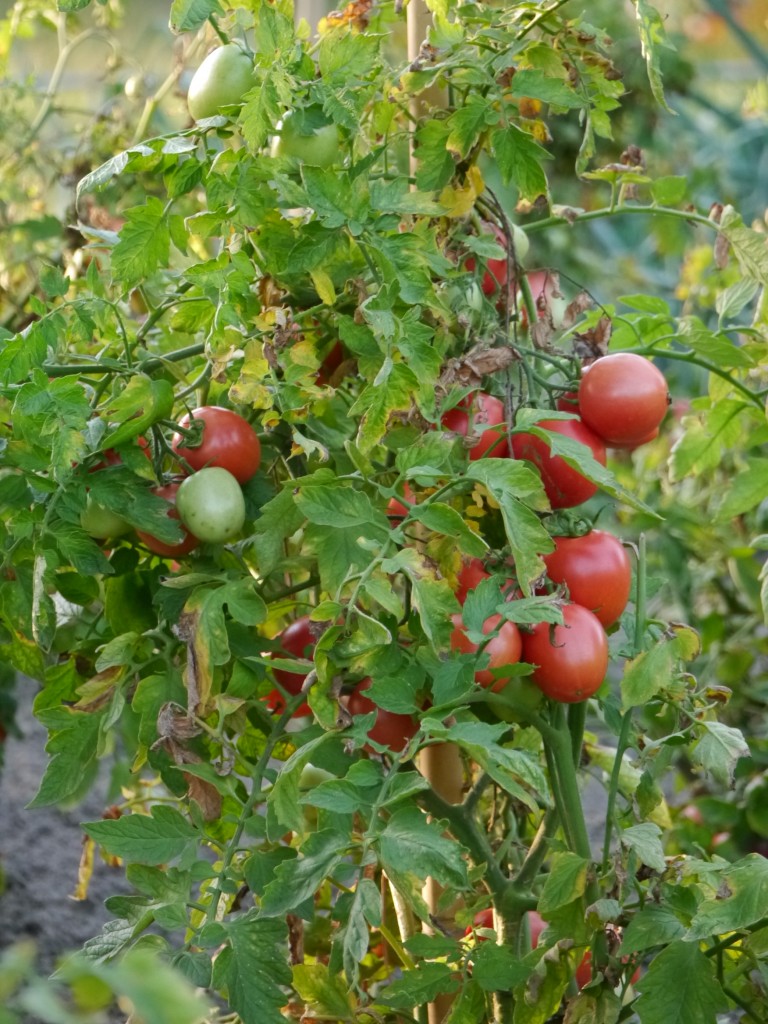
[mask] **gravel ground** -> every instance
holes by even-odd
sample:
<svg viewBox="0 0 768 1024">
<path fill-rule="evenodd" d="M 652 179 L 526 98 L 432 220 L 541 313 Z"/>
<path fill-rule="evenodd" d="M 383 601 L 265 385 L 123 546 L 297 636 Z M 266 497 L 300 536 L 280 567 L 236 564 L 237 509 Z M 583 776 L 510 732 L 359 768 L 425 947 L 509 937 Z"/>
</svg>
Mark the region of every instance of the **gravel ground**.
<svg viewBox="0 0 768 1024">
<path fill-rule="evenodd" d="M 75 901 L 70 897 L 77 883 L 82 834 L 78 823 L 99 818 L 104 808 L 103 794 L 97 789 L 78 807 L 64 811 L 54 808 L 26 810 L 25 805 L 34 797 L 48 760 L 44 749 L 46 733 L 33 717 L 31 707 L 37 684 L 24 679 L 18 686 L 19 711 L 17 719 L 22 738 L 9 737 L 6 742 L 5 767 L 0 777 L 0 860 L 6 876 L 6 890 L 0 897 L 0 950 L 21 939 L 32 939 L 37 945 L 41 972 L 49 973 L 63 953 L 80 947 L 84 941 L 96 934 L 110 916 L 102 905 L 105 897 L 127 889 L 121 870 L 111 869 L 97 857 L 87 901 Z"/>
</svg>

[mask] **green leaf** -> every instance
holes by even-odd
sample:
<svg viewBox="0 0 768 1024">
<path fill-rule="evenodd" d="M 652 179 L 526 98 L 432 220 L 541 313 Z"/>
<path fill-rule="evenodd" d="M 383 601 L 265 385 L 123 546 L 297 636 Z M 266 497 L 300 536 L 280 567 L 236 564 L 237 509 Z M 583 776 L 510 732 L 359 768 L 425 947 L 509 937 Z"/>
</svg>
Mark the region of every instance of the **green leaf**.
<svg viewBox="0 0 768 1024">
<path fill-rule="evenodd" d="M 176 34 L 184 32 L 196 31 L 213 15 L 220 15 L 224 13 L 218 0 L 173 0 L 169 22 L 171 30 Z"/>
<path fill-rule="evenodd" d="M 416 176 L 417 188 L 425 192 L 433 192 L 441 190 L 451 179 L 455 170 L 455 163 L 446 143 L 451 132 L 450 123 L 446 120 L 431 120 L 425 122 L 416 133 L 416 142 L 415 155 L 418 161 Z"/>
<path fill-rule="evenodd" d="M 719 227 L 721 232 L 727 239 L 732 247 L 741 271 L 746 277 L 758 282 L 764 286 L 768 286 L 768 246 L 765 235 L 745 226 L 741 217 L 732 207 L 727 206 L 722 215 Z"/>
<path fill-rule="evenodd" d="M 694 723 L 694 731 L 699 737 L 691 752 L 693 762 L 710 774 L 722 785 L 733 786 L 735 768 L 739 759 L 749 757 L 751 752 L 740 730 L 717 721 L 702 721 Z"/>
<path fill-rule="evenodd" d="M 389 523 L 384 513 L 374 507 L 368 495 L 351 487 L 341 485 L 329 472 L 300 482 L 295 495 L 296 504 L 305 517 L 314 524 L 339 529 L 354 528 L 366 525 L 377 527 L 384 533 L 389 533 Z"/>
<path fill-rule="evenodd" d="M 349 987 L 343 976 L 337 973 L 332 974 L 326 964 L 316 963 L 312 964 L 298 964 L 293 967 L 293 986 L 298 995 L 314 1015 L 331 1020 L 342 1022 L 353 1018 L 354 1003 Z"/>
<path fill-rule="evenodd" d="M 286 1002 L 285 987 L 291 984 L 292 974 L 288 961 L 288 936 L 286 922 L 260 918 L 255 909 L 239 917 L 229 917 L 224 924 L 228 945 L 217 956 L 214 962 L 214 987 L 226 986 L 229 1004 L 245 1024 L 285 1024 L 281 1011 Z"/>
<path fill-rule="evenodd" d="M 471 530 L 459 512 L 448 505 L 440 502 L 431 502 L 424 505 L 417 505 L 413 507 L 410 517 L 424 524 L 428 529 L 455 539 L 461 551 L 473 556 L 480 557 L 488 550 L 488 545 L 478 534 Z"/>
<path fill-rule="evenodd" d="M 640 861 L 645 865 L 659 872 L 663 872 L 666 867 L 666 863 L 663 846 L 661 840 L 662 831 L 659 826 L 650 822 L 644 822 L 624 829 L 621 834 L 621 842 L 636 854 Z"/>
<path fill-rule="evenodd" d="M 448 646 L 452 625 L 450 616 L 459 611 L 459 604 L 452 589 L 446 580 L 438 579 L 434 569 L 425 558 L 412 548 L 404 548 L 395 557 L 387 560 L 382 565 L 383 570 L 388 573 L 402 572 L 412 583 L 412 601 L 414 609 L 418 612 L 422 628 L 429 641 L 435 649 L 442 649 Z"/>
<path fill-rule="evenodd" d="M 337 832 L 326 830 L 310 834 L 303 844 L 300 855 L 296 858 L 282 862 L 275 870 L 273 881 L 266 887 L 260 912 L 267 917 L 277 917 L 293 911 L 305 901 L 313 898 L 317 891 L 343 861 L 346 853 L 341 838 Z"/>
<path fill-rule="evenodd" d="M 513 90 L 516 95 L 538 99 L 544 102 L 568 109 L 577 109 L 585 106 L 585 98 L 571 87 L 564 77 L 554 77 L 541 70 L 531 69 L 516 70 L 512 83 Z"/>
<path fill-rule="evenodd" d="M 319 525 L 309 525 L 305 534 L 308 548 L 315 552 L 322 588 L 332 594 L 336 594 L 351 573 L 361 570 L 369 566 L 374 556 L 371 541 L 375 544 L 381 540 L 381 535 L 378 529 L 368 526 L 353 526 L 342 529 Z"/>
<path fill-rule="evenodd" d="M 200 837 L 196 829 L 176 810 L 170 807 L 157 806 L 152 808 L 151 816 L 135 814 L 117 819 L 86 823 L 82 827 L 89 836 L 109 853 L 131 861 L 158 865 L 182 856 L 195 846 Z"/>
<path fill-rule="evenodd" d="M 646 61 L 646 68 L 652 93 L 657 102 L 670 113 L 674 113 L 667 104 L 664 94 L 658 47 L 674 48 L 667 38 L 663 19 L 657 10 L 645 0 L 633 0 L 636 8 L 636 16 L 638 23 L 643 56 Z"/>
<path fill-rule="evenodd" d="M 441 885 L 465 889 L 468 883 L 466 863 L 462 856 L 462 851 L 456 842 L 444 836 L 444 827 L 414 806 L 405 806 L 395 811 L 379 834 L 378 845 L 382 867 L 393 879 L 405 870 L 422 880 L 432 876 Z"/>
<path fill-rule="evenodd" d="M 642 706 L 671 684 L 676 660 L 676 654 L 673 642 L 666 638 L 661 640 L 651 649 L 640 654 L 626 665 L 621 682 L 622 710 L 626 712 L 629 708 Z"/>
<path fill-rule="evenodd" d="M 715 516 L 715 522 L 730 522 L 754 508 L 768 497 L 768 461 L 760 458 L 746 458 L 747 468 L 730 478 L 728 487 L 725 491 L 724 497 L 717 509 Z"/>
<path fill-rule="evenodd" d="M 621 948 L 622 954 L 628 955 L 637 952 L 644 952 L 657 946 L 666 946 L 685 935 L 685 927 L 669 906 L 647 904 L 634 915 L 624 933 Z"/>
<path fill-rule="evenodd" d="M 144 205 L 125 210 L 125 223 L 120 232 L 120 237 L 112 252 L 112 274 L 128 289 L 150 276 L 158 267 L 167 265 L 170 253 L 170 238 L 166 211 L 161 201 L 156 196 L 147 196 Z"/>
<path fill-rule="evenodd" d="M 284 540 L 301 527 L 305 517 L 297 506 L 291 485 L 286 487 L 260 509 L 261 514 L 254 527 L 253 545 L 256 551 L 259 568 L 266 576 L 281 564 L 285 556 Z"/>
<path fill-rule="evenodd" d="M 317 750 L 332 738 L 331 734 L 323 733 L 297 749 L 283 765 L 268 797 L 268 805 L 277 822 L 284 827 L 301 833 L 305 828 L 301 808 L 299 804 L 300 790 L 299 784 L 302 771 Z"/>
<path fill-rule="evenodd" d="M 496 129 L 490 134 L 494 154 L 505 185 L 513 184 L 518 190 L 522 198 L 534 201 L 538 196 L 546 194 L 548 189 L 546 176 L 541 162 L 552 157 L 528 133 L 513 125 Z"/>
<path fill-rule="evenodd" d="M 551 870 L 546 876 L 538 907 L 544 917 L 582 897 L 586 890 L 588 862 L 574 853 L 564 851 L 553 855 Z"/>
<path fill-rule="evenodd" d="M 453 111 L 448 119 L 450 130 L 446 143 L 448 150 L 460 159 L 465 159 L 476 144 L 480 134 L 487 123 L 493 123 L 487 119 L 494 113 L 489 109 L 489 104 L 479 96 L 470 94 L 466 102 Z"/>
<path fill-rule="evenodd" d="M 416 968 L 404 971 L 401 977 L 387 985 L 379 992 L 378 997 L 384 1004 L 398 1009 L 405 1010 L 432 1002 L 439 994 L 454 992 L 459 984 L 448 964 L 444 963 L 427 961 L 419 964 Z"/>
<path fill-rule="evenodd" d="M 750 855 L 723 869 L 716 895 L 700 903 L 686 936 L 686 941 L 694 942 L 706 939 L 713 935 L 720 935 L 748 928 L 765 918 L 768 905 L 768 860 L 757 854 Z"/>
<path fill-rule="evenodd" d="M 510 990 L 524 982 L 531 975 L 530 967 L 523 964 L 508 945 L 501 946 L 491 942 L 484 942 L 477 945 L 472 952 L 472 977 L 482 989 L 488 992 Z"/>
<path fill-rule="evenodd" d="M 267 75 L 262 78 L 258 87 L 247 94 L 238 119 L 250 151 L 254 153 L 263 148 L 280 118 L 281 111 L 278 84 L 284 72 L 277 66 L 274 75 Z"/>
<path fill-rule="evenodd" d="M 404 413 L 410 411 L 420 387 L 419 381 L 412 369 L 402 363 L 390 364 L 387 372 L 382 372 L 372 384 L 364 387 L 350 411 L 351 416 L 360 415 L 360 424 L 357 437 L 357 443 L 363 454 L 369 454 L 382 439 L 387 431 L 390 419 L 395 413 Z"/>
<path fill-rule="evenodd" d="M 641 995 L 635 1006 L 641 1024 L 716 1024 L 717 1012 L 728 1004 L 715 975 L 716 964 L 702 953 L 696 944 L 675 940 L 653 959 L 647 972 L 636 986 Z"/>
<path fill-rule="evenodd" d="M 96 762 L 102 717 L 97 714 L 78 711 L 68 707 L 60 707 L 37 712 L 37 717 L 48 728 L 50 735 L 46 748 L 51 757 L 37 793 L 27 807 L 32 808 L 44 807 L 59 803 L 76 794 L 91 775 Z"/>
<path fill-rule="evenodd" d="M 347 226 L 353 235 L 359 235 L 369 215 L 370 205 L 366 182 L 363 177 L 352 179 L 347 173 L 305 165 L 302 169 L 302 179 L 306 189 L 310 205 L 321 222 L 329 229 Z"/>
<path fill-rule="evenodd" d="M 676 176 L 670 175 L 655 179 L 650 186 L 651 195 L 656 203 L 666 206 L 674 206 L 683 201 L 688 191 L 688 179 L 684 176 Z"/>
</svg>

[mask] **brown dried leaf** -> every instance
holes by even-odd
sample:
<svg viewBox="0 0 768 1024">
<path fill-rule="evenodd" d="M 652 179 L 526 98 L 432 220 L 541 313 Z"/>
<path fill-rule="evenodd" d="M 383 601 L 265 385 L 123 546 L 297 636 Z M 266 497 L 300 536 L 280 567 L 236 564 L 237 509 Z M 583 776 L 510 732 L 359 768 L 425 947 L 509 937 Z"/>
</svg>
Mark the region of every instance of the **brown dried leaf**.
<svg viewBox="0 0 768 1024">
<path fill-rule="evenodd" d="M 477 387 L 481 385 L 484 377 L 506 369 L 519 358 L 518 352 L 509 347 L 491 347 L 481 344 L 476 346 L 462 358 L 450 360 L 443 369 L 437 383 L 438 393 L 445 394 L 454 387 Z"/>
<path fill-rule="evenodd" d="M 198 804 L 201 810 L 204 821 L 212 821 L 220 818 L 222 806 L 222 797 L 218 790 L 209 782 L 189 773 L 183 773 L 188 789 L 188 796 Z"/>
<path fill-rule="evenodd" d="M 607 354 L 608 346 L 612 332 L 612 322 L 609 316 L 602 316 L 594 328 L 574 335 L 574 350 L 577 356 L 586 361 L 592 361 Z"/>
<path fill-rule="evenodd" d="M 90 678 L 76 690 L 80 698 L 74 706 L 77 710 L 85 712 L 94 712 L 99 710 L 111 701 L 114 695 L 116 687 L 125 673 L 125 666 L 113 666 Z"/>
<path fill-rule="evenodd" d="M 325 18 L 326 25 L 330 28 L 349 26 L 364 30 L 368 25 L 375 0 L 353 0 L 341 11 L 332 11 Z"/>
<path fill-rule="evenodd" d="M 713 250 L 714 261 L 717 268 L 722 270 L 728 265 L 730 252 L 730 244 L 727 238 L 723 234 L 718 233 L 715 240 Z"/>
<path fill-rule="evenodd" d="M 582 291 L 576 295 L 566 308 L 563 318 L 563 326 L 567 327 L 572 326 L 585 311 L 591 308 L 593 304 L 593 300 L 586 292 Z"/>
<path fill-rule="evenodd" d="M 95 849 L 95 841 L 89 837 L 84 836 L 82 842 L 82 849 L 81 856 L 78 868 L 78 880 L 74 891 L 70 897 L 76 901 L 83 901 L 87 899 L 88 895 L 89 884 L 93 873 Z"/>
<path fill-rule="evenodd" d="M 172 702 L 168 702 L 161 707 L 158 713 L 157 722 L 158 740 L 154 746 L 167 742 L 184 741 L 199 735 L 202 730 L 193 717 L 178 705 Z"/>
</svg>

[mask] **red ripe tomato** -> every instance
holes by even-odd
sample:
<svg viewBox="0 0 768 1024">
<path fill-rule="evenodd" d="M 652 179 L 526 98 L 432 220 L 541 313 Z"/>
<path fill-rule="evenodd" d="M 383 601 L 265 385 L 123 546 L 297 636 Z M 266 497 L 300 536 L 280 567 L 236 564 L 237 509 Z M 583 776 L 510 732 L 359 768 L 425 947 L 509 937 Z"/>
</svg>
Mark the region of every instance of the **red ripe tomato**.
<svg viewBox="0 0 768 1024">
<path fill-rule="evenodd" d="M 577 703 L 593 695 L 601 687 L 608 665 L 608 646 L 605 631 L 596 616 L 586 608 L 576 604 L 568 604 L 563 607 L 564 625 L 554 625 L 544 622 L 538 623 L 522 636 L 522 661 L 535 666 L 531 678 L 547 697 L 565 703 Z"/>
<path fill-rule="evenodd" d="M 479 684 L 496 692 L 504 688 L 511 677 L 495 676 L 490 669 L 497 669 L 514 664 L 520 661 L 522 650 L 522 638 L 517 625 L 511 621 L 505 620 L 495 636 L 484 647 L 483 652 L 489 655 L 488 668 L 475 671 L 475 679 Z M 479 645 L 472 643 L 465 633 L 461 616 L 455 613 L 452 617 L 454 628 L 451 634 L 451 648 L 462 653 L 476 653 Z M 495 614 L 486 619 L 483 625 L 483 633 L 487 635 L 495 630 L 502 620 L 501 615 Z"/>
<path fill-rule="evenodd" d="M 665 377 L 649 359 L 631 352 L 618 352 L 598 359 L 584 370 L 579 388 L 579 403 L 581 415 L 586 424 L 610 445 L 633 445 L 641 443 L 660 425 L 667 411 L 669 398 Z"/>
<path fill-rule="evenodd" d="M 204 406 L 183 417 L 178 424 L 183 428 L 188 429 L 193 418 L 203 422 L 202 441 L 198 447 L 185 447 L 185 440 L 181 434 L 175 433 L 170 444 L 176 455 L 185 460 L 194 471 L 212 466 L 227 469 L 241 484 L 248 481 L 258 470 L 261 458 L 261 446 L 253 427 L 239 414 L 231 410 L 216 406 Z"/>
<path fill-rule="evenodd" d="M 394 522 L 404 519 L 408 515 L 409 509 L 400 501 L 394 497 L 389 500 L 386 513 L 390 520 Z M 408 482 L 405 482 L 403 486 L 403 496 L 405 500 L 413 504 L 415 499 L 413 491 Z"/>
<path fill-rule="evenodd" d="M 485 569 L 483 562 L 478 558 L 473 558 L 467 561 L 463 561 L 457 577 L 458 585 L 456 596 L 460 603 L 463 605 L 470 590 L 474 590 L 483 579 L 487 579 L 490 575 Z"/>
<path fill-rule="evenodd" d="M 615 536 L 605 531 L 594 530 L 580 537 L 554 537 L 555 551 L 544 556 L 548 575 L 553 582 L 567 586 L 570 600 L 592 611 L 605 628 L 617 621 L 627 604 L 631 585 L 631 563 L 625 548 Z"/>
<path fill-rule="evenodd" d="M 470 460 L 476 460 L 485 456 L 504 457 L 508 456 L 507 431 L 498 429 L 500 425 L 505 423 L 506 417 L 504 403 L 497 398 L 482 392 L 477 392 L 467 396 L 455 407 L 444 414 L 441 421 L 444 428 L 462 436 L 474 436 L 475 440 L 469 450 Z"/>
<path fill-rule="evenodd" d="M 266 704 L 271 713 L 280 715 L 284 712 L 286 705 L 286 700 L 282 693 L 277 689 L 273 689 L 262 699 Z M 311 714 L 311 710 L 308 704 L 304 702 L 297 708 L 292 717 L 298 718 Z"/>
<path fill-rule="evenodd" d="M 200 540 L 182 526 L 186 536 L 178 545 L 165 542 L 144 531 L 136 530 L 137 535 L 147 548 L 154 553 L 166 557 L 174 558 L 188 553 L 198 546 Z M 175 498 L 180 484 L 177 482 L 154 488 L 152 492 L 168 501 L 173 507 L 168 512 L 169 518 L 180 519 L 175 507 Z"/>
<path fill-rule="evenodd" d="M 310 616 L 302 616 L 288 625 L 279 636 L 280 643 L 284 651 L 293 659 L 312 659 L 316 641 L 312 632 Z M 273 667 L 273 673 L 275 678 L 288 693 L 295 695 L 300 693 L 307 674 L 277 667 Z M 272 655 L 272 660 L 275 666 L 279 665 L 281 658 L 277 655 Z"/>
<path fill-rule="evenodd" d="M 493 908 L 485 908 L 474 915 L 472 924 L 467 926 L 464 934 L 467 936 L 472 935 L 477 928 L 494 929 L 494 913 Z M 486 941 L 486 936 L 478 936 L 477 941 Z"/>
<path fill-rule="evenodd" d="M 536 948 L 541 934 L 547 926 L 547 922 L 542 918 L 538 911 L 533 910 L 527 912 L 527 917 L 532 949 Z"/>
<path fill-rule="evenodd" d="M 556 404 L 557 411 L 573 413 L 579 415 L 578 392 L 574 391 L 570 391 L 565 393 L 557 399 Z"/>
<path fill-rule="evenodd" d="M 569 508 L 585 502 L 597 492 L 597 486 L 567 464 L 562 457 L 552 456 L 550 447 L 544 440 L 527 433 L 512 434 L 512 448 L 515 458 L 528 460 L 536 466 L 541 476 L 545 491 L 553 509 Z M 590 448 L 594 458 L 602 465 L 606 465 L 606 450 L 603 441 L 579 419 L 569 420 L 542 420 L 536 425 L 542 428 L 580 442 Z"/>
<path fill-rule="evenodd" d="M 370 678 L 366 678 L 357 684 L 348 698 L 347 708 L 352 716 L 376 712 L 376 720 L 367 735 L 374 742 L 388 747 L 395 752 L 401 752 L 418 730 L 418 724 L 411 716 L 389 712 L 379 707 L 364 694 L 371 684 Z"/>
</svg>

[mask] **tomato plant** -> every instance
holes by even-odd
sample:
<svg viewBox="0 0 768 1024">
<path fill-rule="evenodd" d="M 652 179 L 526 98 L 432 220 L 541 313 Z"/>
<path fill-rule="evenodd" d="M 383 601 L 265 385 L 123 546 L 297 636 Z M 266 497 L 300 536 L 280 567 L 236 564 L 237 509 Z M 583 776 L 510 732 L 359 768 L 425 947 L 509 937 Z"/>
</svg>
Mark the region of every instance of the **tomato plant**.
<svg viewBox="0 0 768 1024">
<path fill-rule="evenodd" d="M 521 634 L 516 624 L 508 620 L 502 620 L 501 615 L 494 615 L 485 620 L 482 629 L 483 634 L 495 633 L 483 647 L 483 653 L 488 655 L 488 667 L 475 671 L 475 678 L 478 683 L 495 691 L 503 690 L 510 678 L 491 670 L 501 670 L 516 663 L 520 660 L 522 648 Z M 481 645 L 472 642 L 467 635 L 461 615 L 452 616 L 453 628 L 451 635 L 451 648 L 462 653 L 476 653 Z"/>
<path fill-rule="evenodd" d="M 469 456 L 472 461 L 485 457 L 505 457 L 508 453 L 507 431 L 499 429 L 506 421 L 504 403 L 496 397 L 483 392 L 477 392 L 465 398 L 455 407 L 444 414 L 441 421 L 444 428 L 469 439 Z"/>
<path fill-rule="evenodd" d="M 238 43 L 228 43 L 212 51 L 203 61 L 194 73 L 188 88 L 187 103 L 191 117 L 196 120 L 208 118 L 220 113 L 222 107 L 239 104 L 247 91 L 254 87 L 253 62 Z"/>
<path fill-rule="evenodd" d="M 608 444 L 627 446 L 641 445 L 651 439 L 666 414 L 669 404 L 668 388 L 664 376 L 650 360 L 631 352 L 616 352 L 603 357 L 585 367 L 580 381 L 578 395 L 580 414 L 587 425 Z"/>
<path fill-rule="evenodd" d="M 585 502 L 597 492 L 597 485 L 567 463 L 562 456 L 552 455 L 550 443 L 538 436 L 524 432 L 512 433 L 511 441 L 514 458 L 527 460 L 536 466 L 541 476 L 545 491 L 553 509 L 569 508 Z M 606 452 L 604 443 L 592 430 L 578 419 L 566 420 L 542 420 L 536 425 L 540 428 L 576 441 L 588 448 L 593 458 L 604 467 L 606 463 Z"/>
<path fill-rule="evenodd" d="M 177 543 L 169 543 L 159 539 L 146 531 L 136 529 L 137 536 L 148 549 L 155 554 L 170 558 L 177 558 L 188 554 L 199 545 L 199 538 L 192 534 L 186 527 L 182 527 L 184 534 L 183 539 Z M 179 519 L 179 513 L 175 506 L 180 483 L 175 481 L 152 489 L 154 493 L 171 504 L 166 515 L 173 519 Z"/>
<path fill-rule="evenodd" d="M 208 467 L 219 467 L 231 473 L 239 483 L 245 483 L 258 471 L 261 460 L 261 445 L 258 437 L 252 426 L 241 416 L 232 410 L 216 406 L 204 406 L 194 410 L 179 421 L 180 428 L 188 432 L 195 422 L 203 424 L 200 443 L 190 447 L 185 436 L 178 432 L 174 434 L 171 443 L 175 454 L 186 462 L 195 471 Z"/>
<path fill-rule="evenodd" d="M 606 531 L 592 530 L 584 535 L 572 537 L 554 537 L 555 551 L 544 556 L 548 577 L 555 583 L 567 586 L 569 599 L 593 612 L 605 628 L 616 622 L 625 608 L 629 598 L 632 577 L 630 559 L 620 540 Z"/>
<path fill-rule="evenodd" d="M 373 742 L 389 748 L 390 750 L 399 752 L 403 750 L 418 731 L 418 723 L 412 716 L 390 712 L 376 705 L 365 693 L 372 686 L 369 677 L 356 684 L 347 700 L 347 709 L 352 716 L 376 713 L 375 721 L 367 733 L 369 739 Z"/>
<path fill-rule="evenodd" d="M 739 855 L 768 833 L 758 792 L 744 781 L 765 775 L 765 382 L 768 266 L 761 209 L 711 206 L 711 197 L 738 193 L 738 179 L 720 180 L 708 146 L 678 144 L 707 90 L 688 86 L 686 56 L 662 62 L 667 24 L 652 5 L 596 3 L 588 21 L 573 4 L 352 4 L 314 24 L 295 22 L 290 3 L 134 5 L 161 56 L 125 49 L 119 1 L 16 4 L 0 18 L 0 661 L 39 683 L 34 712 L 48 732 L 49 763 L 32 806 L 74 805 L 101 773 L 117 806 L 85 823 L 78 896 L 105 860 L 125 864 L 129 895 L 107 901 L 113 917 L 78 960 L 115 991 L 123 1016 L 185 1024 L 223 1020 L 466 1020 L 468 1024 L 643 1020 L 691 1015 L 667 979 L 684 977 L 702 1006 L 767 1019 L 768 942 L 762 910 L 739 896 L 765 890 L 765 863 Z M 721 812 L 703 840 L 671 827 L 666 796 L 707 790 Z M 606 459 L 605 447 L 634 447 L 658 430 L 667 393 L 648 355 L 682 401 L 666 431 L 632 458 Z M 580 512 L 617 524 L 636 553 L 632 607 L 627 604 L 628 561 Z M 660 100 L 666 80 L 686 116 L 677 118 L 675 146 L 655 147 L 652 125 L 668 124 Z M 105 546 L 95 504 L 141 529 Z M 600 377 L 631 355 L 629 379 L 641 398 Z M 728 130 L 752 156 L 750 195 L 764 142 Z M 638 998 L 623 951 L 648 966 Z M 82 1005 L 32 988 L 42 1007 Z M 485 942 L 461 934 L 477 910 Z M 50 80 L 37 82 L 41 55 L 52 53 Z"/>
<path fill-rule="evenodd" d="M 240 485 L 235 477 L 226 469 L 211 466 L 200 470 L 181 481 L 176 494 L 176 509 L 182 522 L 199 540 L 211 543 L 224 543 L 236 537 L 244 525 L 246 513 L 245 502 Z"/>
<path fill-rule="evenodd" d="M 550 699 L 566 703 L 580 702 L 595 694 L 604 681 L 608 665 L 608 647 L 606 635 L 600 622 L 592 612 L 578 604 L 566 604 L 562 607 L 563 625 L 555 625 L 543 622 L 534 625 L 530 631 L 522 634 L 522 660 L 536 667 L 531 678 Z"/>
<path fill-rule="evenodd" d="M 80 518 L 82 528 L 92 537 L 99 539 L 106 539 L 120 536 L 130 531 L 130 525 L 120 516 L 96 502 L 89 496 Z"/>
</svg>

